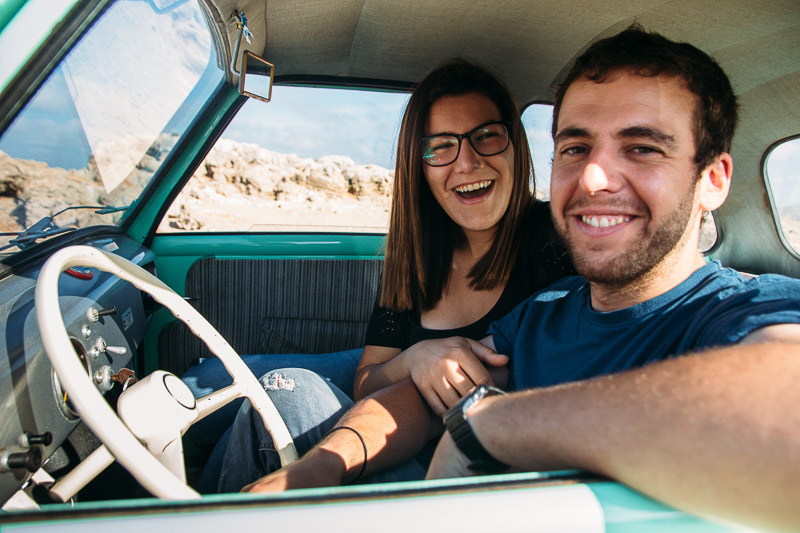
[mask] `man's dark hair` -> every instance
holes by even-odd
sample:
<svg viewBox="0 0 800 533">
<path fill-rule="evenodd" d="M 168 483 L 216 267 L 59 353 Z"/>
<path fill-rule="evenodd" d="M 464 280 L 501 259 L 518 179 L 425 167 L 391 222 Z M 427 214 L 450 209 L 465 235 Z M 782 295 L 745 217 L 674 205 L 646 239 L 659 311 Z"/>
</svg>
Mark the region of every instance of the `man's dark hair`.
<svg viewBox="0 0 800 533">
<path fill-rule="evenodd" d="M 694 159 L 698 172 L 704 169 L 722 152 L 730 152 L 738 117 L 736 96 L 726 75 L 719 65 L 706 53 L 687 43 L 674 42 L 656 33 L 646 31 L 635 23 L 619 34 L 594 43 L 577 59 L 564 80 L 558 88 L 555 96 L 552 132 L 554 137 L 557 132 L 559 112 L 569 85 L 580 79 L 601 83 L 614 73 L 625 71 L 642 76 L 674 76 L 683 79 L 687 87 L 696 97 L 696 104 L 693 120 L 696 153 Z"/>
</svg>

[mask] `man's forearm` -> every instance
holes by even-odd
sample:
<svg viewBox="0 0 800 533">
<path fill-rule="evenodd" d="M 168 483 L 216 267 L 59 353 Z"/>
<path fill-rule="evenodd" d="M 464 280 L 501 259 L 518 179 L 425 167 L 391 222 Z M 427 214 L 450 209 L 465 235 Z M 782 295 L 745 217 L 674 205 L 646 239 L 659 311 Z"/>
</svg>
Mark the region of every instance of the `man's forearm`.
<svg viewBox="0 0 800 533">
<path fill-rule="evenodd" d="M 242 490 L 256 492 L 271 492 L 292 489 L 339 485 L 353 482 L 364 477 L 401 465 L 416 455 L 430 439 L 441 433 L 441 423 L 432 413 L 410 380 L 406 380 L 379 391 L 360 401 L 345 414 L 335 427 L 345 426 L 355 431 L 344 429 L 332 431 L 299 460 L 266 476 L 247 486 Z"/>
<path fill-rule="evenodd" d="M 319 444 L 319 448 L 339 454 L 344 462 L 346 473 L 344 480 L 348 481 L 362 469 L 365 445 L 367 453 L 367 463 L 363 475 L 367 476 L 399 465 L 413 458 L 430 439 L 441 433 L 441 425 L 411 381 L 407 379 L 382 389 L 360 401 L 344 415 L 337 425 L 350 427 L 357 431 L 364 441 L 363 446 L 348 430 L 335 431 Z"/>
<path fill-rule="evenodd" d="M 584 468 L 614 478 L 671 505 L 706 516 L 737 520 L 760 526 L 794 529 L 800 526 L 800 416 L 800 355 L 796 344 L 761 344 L 737 346 L 674 359 L 622 374 L 545 389 L 525 391 L 505 397 L 494 397 L 478 405 L 469 418 L 479 439 L 493 456 L 514 466 L 529 470 Z"/>
<path fill-rule="evenodd" d="M 410 377 L 410 374 L 405 361 L 406 355 L 406 350 L 397 354 L 385 361 L 373 363 L 359 368 L 356 375 L 354 389 L 354 394 L 357 401 L 386 387 Z"/>
</svg>

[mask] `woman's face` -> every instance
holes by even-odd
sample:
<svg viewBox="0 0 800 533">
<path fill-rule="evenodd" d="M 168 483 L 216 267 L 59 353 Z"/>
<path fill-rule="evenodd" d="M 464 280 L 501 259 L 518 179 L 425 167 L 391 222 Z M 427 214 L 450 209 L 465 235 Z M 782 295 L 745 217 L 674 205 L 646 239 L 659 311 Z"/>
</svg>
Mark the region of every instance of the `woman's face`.
<svg viewBox="0 0 800 533">
<path fill-rule="evenodd" d="M 494 233 L 510 202 L 514 172 L 514 148 L 511 142 L 505 151 L 492 156 L 482 156 L 475 151 L 468 139 L 461 139 L 460 153 L 454 162 L 445 166 L 433 167 L 423 163 L 423 169 L 426 180 L 435 198 L 451 219 L 463 229 L 468 238 L 472 235 L 485 232 Z M 426 137 L 439 134 L 464 134 L 487 122 L 503 120 L 497 106 L 486 96 L 477 92 L 464 95 L 443 97 L 433 102 L 425 122 L 423 135 Z"/>
</svg>

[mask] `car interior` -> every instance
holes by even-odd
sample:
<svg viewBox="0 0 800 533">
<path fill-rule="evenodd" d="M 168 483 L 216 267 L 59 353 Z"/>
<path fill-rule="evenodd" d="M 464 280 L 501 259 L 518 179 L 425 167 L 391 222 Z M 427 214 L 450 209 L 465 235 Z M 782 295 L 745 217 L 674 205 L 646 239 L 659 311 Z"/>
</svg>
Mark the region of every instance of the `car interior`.
<svg viewBox="0 0 800 533">
<path fill-rule="evenodd" d="M 773 272 L 800 278 L 800 15 L 795 0 L 677 0 L 605 1 L 485 0 L 440 4 L 425 1 L 339 0 L 335 2 L 272 0 L 84 0 L 48 17 L 36 17 L 37 0 L 18 3 L 16 16 L 0 19 L 0 44 L 10 39 L 30 49 L 0 87 L 0 399 L 4 407 L 0 427 L 0 521 L 68 520 L 85 504 L 84 519 L 100 512 L 97 502 L 135 502 L 154 513 L 176 513 L 164 501 L 199 501 L 205 511 L 266 503 L 249 498 L 201 498 L 190 484 L 199 467 L 181 444 L 181 432 L 193 422 L 238 396 L 249 398 L 279 435 L 282 422 L 257 381 L 236 355 L 260 353 L 315 354 L 360 347 L 379 287 L 398 124 L 410 89 L 425 73 L 447 58 L 466 57 L 499 73 L 520 102 L 535 164 L 537 197 L 546 200 L 552 144 L 548 137 L 553 92 L 576 57 L 592 43 L 636 23 L 676 40 L 690 42 L 712 55 L 730 76 L 742 110 L 733 148 L 734 178 L 728 201 L 709 219 L 706 258 L 754 275 Z M 220 356 L 236 384 L 200 402 L 186 396 L 178 378 L 195 363 Z M 570 472 L 524 477 L 524 483 L 551 488 L 595 479 L 591 474 Z M 345 491 L 271 500 L 273 506 L 357 499 L 365 494 Z M 463 483 L 469 493 L 492 489 L 491 481 L 475 479 Z M 496 480 L 497 486 L 519 487 L 523 479 L 512 475 Z M 287 462 L 294 458 L 291 437 L 279 444 Z M 454 484 L 439 484 L 437 494 L 458 492 Z M 611 502 L 623 497 L 603 487 Z M 118 518 L 131 510 L 112 505 Z"/>
</svg>

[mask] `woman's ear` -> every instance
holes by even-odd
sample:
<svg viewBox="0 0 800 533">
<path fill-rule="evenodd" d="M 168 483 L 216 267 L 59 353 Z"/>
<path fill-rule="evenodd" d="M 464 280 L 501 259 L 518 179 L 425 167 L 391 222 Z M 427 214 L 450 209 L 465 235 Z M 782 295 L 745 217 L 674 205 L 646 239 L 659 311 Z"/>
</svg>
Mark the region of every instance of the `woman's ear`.
<svg viewBox="0 0 800 533">
<path fill-rule="evenodd" d="M 703 211 L 712 211 L 720 207 L 726 199 L 730 188 L 733 164 L 730 154 L 723 152 L 701 172 L 698 185 L 699 193 L 699 205 Z"/>
</svg>

